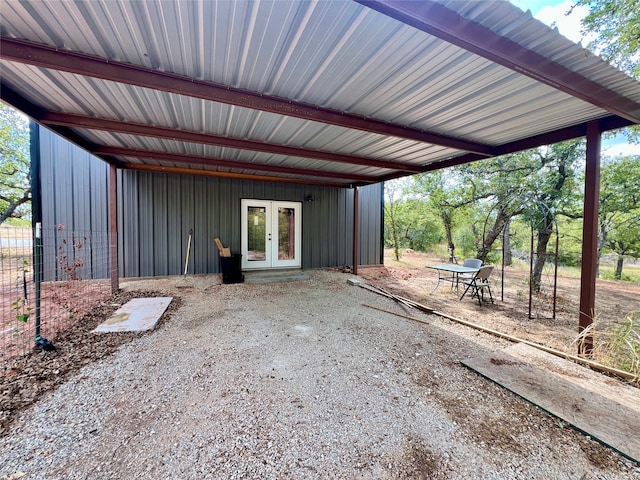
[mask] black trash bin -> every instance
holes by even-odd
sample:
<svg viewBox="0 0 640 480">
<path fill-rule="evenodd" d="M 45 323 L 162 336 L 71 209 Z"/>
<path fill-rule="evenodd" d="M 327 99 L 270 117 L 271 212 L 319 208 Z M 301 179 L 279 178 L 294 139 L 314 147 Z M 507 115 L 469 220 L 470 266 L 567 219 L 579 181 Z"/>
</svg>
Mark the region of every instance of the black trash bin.
<svg viewBox="0 0 640 480">
<path fill-rule="evenodd" d="M 240 283 L 244 282 L 244 276 L 241 269 L 242 265 L 242 254 L 233 254 L 229 257 L 220 257 L 221 270 L 223 283 L 226 284 Z"/>
</svg>

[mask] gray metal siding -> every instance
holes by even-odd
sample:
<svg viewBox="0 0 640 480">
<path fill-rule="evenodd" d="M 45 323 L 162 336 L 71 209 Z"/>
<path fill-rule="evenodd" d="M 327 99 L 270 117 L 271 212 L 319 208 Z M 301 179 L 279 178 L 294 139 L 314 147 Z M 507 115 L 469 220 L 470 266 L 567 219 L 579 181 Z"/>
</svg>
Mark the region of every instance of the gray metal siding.
<svg viewBox="0 0 640 480">
<path fill-rule="evenodd" d="M 243 198 L 302 202 L 302 267 L 310 268 L 351 265 L 353 250 L 353 190 L 346 189 L 183 175 L 178 175 L 120 170 L 117 177 L 119 275 L 125 277 L 179 275 L 183 273 L 189 232 L 193 228 L 193 234 L 188 273 L 210 273 L 219 271 L 218 254 L 212 239 L 218 237 L 235 252 L 240 252 L 240 203 Z M 108 232 L 109 169 L 107 164 L 44 128 L 40 128 L 42 184 L 43 227 L 51 229 L 57 225 L 64 225 L 65 230 L 99 235 Z M 359 245 L 361 265 L 379 263 L 381 244 L 381 184 L 360 188 Z M 108 278 L 108 243 L 97 246 L 98 239 L 91 238 L 90 262 L 82 277 Z M 45 254 L 50 258 L 56 258 L 58 245 L 53 237 L 45 241 Z M 54 266 L 46 278 L 57 278 Z M 304 202 L 306 196 L 313 196 L 314 202 Z"/>
<path fill-rule="evenodd" d="M 240 252 L 240 201 L 244 198 L 303 202 L 302 247 L 302 268 L 326 267 L 352 264 L 353 190 L 191 176 L 129 171 L 119 173 L 120 189 L 120 275 L 124 277 L 176 275 L 183 273 L 189 232 L 193 228 L 193 234 L 188 271 L 192 273 L 210 273 L 218 271 L 218 254 L 212 239 L 218 237 L 235 252 Z M 378 264 L 380 256 L 381 185 L 365 187 L 360 190 L 360 264 Z M 315 201 L 305 202 L 304 197 L 312 195 Z"/>
<path fill-rule="evenodd" d="M 43 248 L 46 261 L 44 275 L 45 280 L 64 279 L 64 274 L 58 270 L 57 259 L 60 247 L 65 248 L 62 239 L 70 240 L 74 235 L 84 245 L 82 254 L 85 266 L 78 272 L 82 278 L 109 278 L 108 247 L 108 165 L 101 160 L 67 141 L 45 128 L 37 127 L 40 131 L 41 197 L 43 237 Z M 71 255 L 72 247 L 66 252 Z"/>
<path fill-rule="evenodd" d="M 380 263 L 380 252 L 382 251 L 381 236 L 381 229 L 383 228 L 382 217 L 382 206 L 381 202 L 382 190 L 382 183 L 359 188 L 359 203 L 360 207 L 359 218 L 359 259 L 360 265 L 372 265 Z"/>
</svg>

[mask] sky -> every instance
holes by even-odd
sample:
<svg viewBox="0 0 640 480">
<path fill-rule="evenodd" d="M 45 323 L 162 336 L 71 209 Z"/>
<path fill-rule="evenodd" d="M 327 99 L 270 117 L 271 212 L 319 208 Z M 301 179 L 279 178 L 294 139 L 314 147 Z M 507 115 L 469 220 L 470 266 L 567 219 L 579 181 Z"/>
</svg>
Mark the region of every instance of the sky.
<svg viewBox="0 0 640 480">
<path fill-rule="evenodd" d="M 525 11 L 530 10 L 533 16 L 544 23 L 550 26 L 556 26 L 559 30 L 561 34 L 577 43 L 582 41 L 584 46 L 591 39 L 585 38 L 581 31 L 580 21 L 588 12 L 587 8 L 583 6 L 576 7 L 572 10 L 571 8 L 574 2 L 570 0 L 510 0 L 510 2 Z M 566 14 L 571 10 L 571 15 Z"/>
<path fill-rule="evenodd" d="M 583 47 L 587 45 L 592 38 L 582 35 L 580 21 L 588 13 L 588 9 L 582 6 L 571 9 L 574 2 L 571 0 L 510 0 L 510 2 L 525 11 L 530 10 L 532 15 L 537 19 L 550 26 L 555 26 L 562 35 L 577 43 L 582 43 Z M 627 142 L 623 135 L 619 134 L 612 138 L 603 138 L 602 145 L 602 155 L 614 157 L 615 156 L 639 154 L 640 146 L 636 145 L 632 145 Z M 571 10 L 571 15 L 566 14 Z"/>
</svg>

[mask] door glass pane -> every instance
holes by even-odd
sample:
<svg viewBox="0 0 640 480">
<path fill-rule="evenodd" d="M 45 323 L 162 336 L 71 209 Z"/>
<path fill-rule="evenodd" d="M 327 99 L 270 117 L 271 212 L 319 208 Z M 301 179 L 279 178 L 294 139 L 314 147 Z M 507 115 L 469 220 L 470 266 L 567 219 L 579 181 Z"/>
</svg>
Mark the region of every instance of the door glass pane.
<svg viewBox="0 0 640 480">
<path fill-rule="evenodd" d="M 280 207 L 278 210 L 278 260 L 290 260 L 295 258 L 295 208 L 284 208 Z"/>
<path fill-rule="evenodd" d="M 266 208 L 262 207 L 253 207 L 249 206 L 248 209 L 247 222 L 248 244 L 247 261 L 266 261 Z"/>
</svg>

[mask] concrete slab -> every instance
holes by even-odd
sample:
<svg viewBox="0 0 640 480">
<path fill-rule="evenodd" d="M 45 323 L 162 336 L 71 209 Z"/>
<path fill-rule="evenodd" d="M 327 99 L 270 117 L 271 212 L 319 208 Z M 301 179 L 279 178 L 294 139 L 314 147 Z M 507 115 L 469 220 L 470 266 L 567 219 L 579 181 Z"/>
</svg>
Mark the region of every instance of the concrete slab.
<svg viewBox="0 0 640 480">
<path fill-rule="evenodd" d="M 503 350 L 480 355 L 461 361 L 464 365 L 561 419 L 633 460 L 640 462 L 640 390 L 572 362 L 523 344 L 517 344 Z"/>
<path fill-rule="evenodd" d="M 115 312 L 111 317 L 97 327 L 93 332 L 99 333 L 114 332 L 139 332 L 153 329 L 172 300 L 172 297 L 155 297 L 153 298 L 142 298 L 132 299 Z"/>
<path fill-rule="evenodd" d="M 308 274 L 299 269 L 287 269 L 283 270 L 270 270 L 248 271 L 244 271 L 245 279 L 245 283 L 252 284 L 260 284 L 280 282 L 287 282 L 308 280 L 310 278 Z"/>
</svg>

